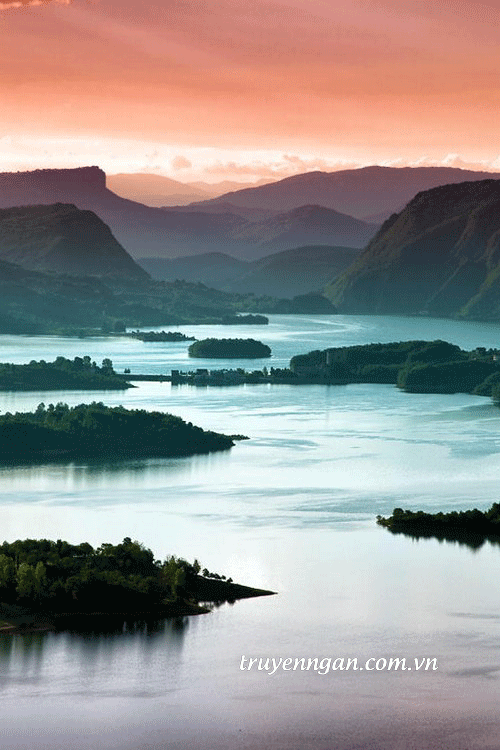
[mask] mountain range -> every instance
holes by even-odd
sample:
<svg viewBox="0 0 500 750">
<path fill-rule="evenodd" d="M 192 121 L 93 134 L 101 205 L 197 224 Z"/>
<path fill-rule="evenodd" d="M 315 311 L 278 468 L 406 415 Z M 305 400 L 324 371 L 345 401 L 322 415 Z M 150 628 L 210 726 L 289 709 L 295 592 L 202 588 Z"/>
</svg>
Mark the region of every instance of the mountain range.
<svg viewBox="0 0 500 750">
<path fill-rule="evenodd" d="M 325 217 L 320 210 L 307 208 L 302 215 L 280 216 L 270 225 L 264 220 L 259 227 L 242 216 L 228 212 L 210 211 L 204 212 L 195 208 L 154 208 L 118 196 L 106 187 L 106 174 L 96 166 L 75 169 L 57 170 L 36 170 L 32 172 L 0 173 L 0 208 L 59 203 L 72 203 L 80 209 L 91 210 L 107 224 L 118 241 L 136 258 L 148 256 L 175 257 L 216 251 L 229 253 L 242 258 L 257 258 L 267 250 L 261 248 L 268 242 L 273 243 L 267 251 L 284 249 L 306 243 L 317 243 L 320 233 L 322 242 L 361 247 L 377 228 L 336 212 Z"/>
<path fill-rule="evenodd" d="M 276 211 L 289 211 L 305 205 L 320 205 L 369 222 L 380 223 L 393 213 L 398 212 L 419 192 L 441 185 L 492 178 L 499 179 L 500 173 L 477 172 L 448 167 L 392 167 L 371 166 L 362 168 L 329 172 L 316 171 L 293 176 L 266 185 L 235 191 L 207 201 L 195 204 L 197 211 L 223 203 L 231 205 L 234 213 L 239 208 L 265 209 L 271 207 Z"/>
<path fill-rule="evenodd" d="M 271 180 L 263 179 L 253 183 L 242 183 L 226 180 L 218 183 L 196 182 L 185 183 L 160 175 L 148 173 L 122 173 L 111 175 L 107 175 L 106 182 L 108 188 L 119 196 L 153 207 L 165 207 L 186 205 L 192 202 L 210 199 L 229 192 L 249 187 L 253 187 L 273 181 Z"/>
<path fill-rule="evenodd" d="M 344 313 L 408 314 L 427 314 L 435 316 L 458 316 L 484 320 L 500 320 L 500 180 L 488 180 L 447 185 L 420 193 L 399 213 L 388 219 L 357 259 L 335 282 L 326 288 L 326 296 Z"/>
</svg>

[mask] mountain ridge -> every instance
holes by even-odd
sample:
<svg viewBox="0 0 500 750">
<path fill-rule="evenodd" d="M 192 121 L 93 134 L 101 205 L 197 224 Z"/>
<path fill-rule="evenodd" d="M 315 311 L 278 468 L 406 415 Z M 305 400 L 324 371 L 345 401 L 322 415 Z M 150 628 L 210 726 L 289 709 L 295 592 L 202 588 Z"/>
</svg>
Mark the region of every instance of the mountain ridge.
<svg viewBox="0 0 500 750">
<path fill-rule="evenodd" d="M 500 180 L 491 179 L 442 186 L 418 193 L 401 212 L 386 221 L 355 262 L 324 293 L 342 312 L 359 312 L 385 314 L 424 314 L 491 319 L 500 319 Z"/>
<path fill-rule="evenodd" d="M 400 209 L 419 192 L 441 185 L 468 181 L 500 178 L 500 173 L 477 172 L 450 167 L 385 167 L 373 165 L 359 168 L 332 172 L 314 171 L 291 176 L 266 185 L 231 192 L 210 200 L 194 204 L 199 210 L 203 210 L 203 205 L 213 205 L 225 201 L 234 205 L 249 208 L 264 208 L 270 206 L 279 211 L 288 211 L 301 205 L 316 204 L 365 220 L 370 217 L 382 218 Z"/>
</svg>

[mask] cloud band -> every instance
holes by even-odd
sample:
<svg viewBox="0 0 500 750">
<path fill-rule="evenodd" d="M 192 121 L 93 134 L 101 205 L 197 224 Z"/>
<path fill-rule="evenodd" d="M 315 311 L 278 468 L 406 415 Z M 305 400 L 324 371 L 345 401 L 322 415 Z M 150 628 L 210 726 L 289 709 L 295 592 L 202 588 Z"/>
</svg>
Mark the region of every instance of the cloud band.
<svg viewBox="0 0 500 750">
<path fill-rule="evenodd" d="M 0 10 L 15 9 L 33 6 L 36 7 L 45 5 L 51 2 L 55 2 L 59 4 L 65 5 L 69 5 L 72 0 L 4 0 L 0 0 Z"/>
</svg>

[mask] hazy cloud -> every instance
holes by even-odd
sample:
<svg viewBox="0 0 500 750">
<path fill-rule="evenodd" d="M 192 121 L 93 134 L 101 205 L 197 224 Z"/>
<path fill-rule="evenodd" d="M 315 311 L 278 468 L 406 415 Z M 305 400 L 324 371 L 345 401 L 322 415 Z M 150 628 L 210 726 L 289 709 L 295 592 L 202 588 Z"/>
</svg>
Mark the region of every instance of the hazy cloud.
<svg viewBox="0 0 500 750">
<path fill-rule="evenodd" d="M 4 10 L 14 8 L 19 8 L 31 6 L 33 7 L 42 6 L 51 2 L 55 2 L 59 4 L 65 5 L 69 5 L 73 0 L 12 0 L 14 1 L 6 0 L 0 0 L 0 10 Z"/>
<path fill-rule="evenodd" d="M 251 178 L 281 179 L 301 173 L 313 171 L 322 171 L 329 172 L 362 167 L 363 163 L 338 160 L 328 160 L 320 158 L 305 158 L 291 154 L 284 154 L 281 160 L 272 162 L 254 161 L 245 164 L 237 163 L 233 161 L 225 162 L 218 162 L 205 168 L 204 172 L 209 175 L 215 175 L 219 177 L 230 178 L 246 177 Z"/>
<path fill-rule="evenodd" d="M 174 170 L 180 170 L 190 168 L 192 167 L 192 162 L 184 156 L 180 155 L 172 159 L 171 165 Z"/>
</svg>

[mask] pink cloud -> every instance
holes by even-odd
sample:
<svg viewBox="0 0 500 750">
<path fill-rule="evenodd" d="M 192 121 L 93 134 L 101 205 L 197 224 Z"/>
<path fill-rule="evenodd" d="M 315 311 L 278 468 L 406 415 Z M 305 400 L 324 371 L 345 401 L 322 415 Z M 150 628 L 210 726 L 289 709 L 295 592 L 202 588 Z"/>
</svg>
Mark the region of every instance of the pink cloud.
<svg viewBox="0 0 500 750">
<path fill-rule="evenodd" d="M 6 0 L 0 0 L 0 10 L 5 10 L 14 8 L 37 7 L 42 6 L 49 3 L 53 1 L 63 5 L 69 5 L 73 0 Z"/>
<path fill-rule="evenodd" d="M 172 167 L 175 171 L 185 169 L 192 167 L 192 163 L 185 156 L 179 155 L 172 160 Z"/>
</svg>

